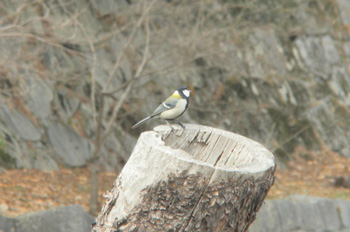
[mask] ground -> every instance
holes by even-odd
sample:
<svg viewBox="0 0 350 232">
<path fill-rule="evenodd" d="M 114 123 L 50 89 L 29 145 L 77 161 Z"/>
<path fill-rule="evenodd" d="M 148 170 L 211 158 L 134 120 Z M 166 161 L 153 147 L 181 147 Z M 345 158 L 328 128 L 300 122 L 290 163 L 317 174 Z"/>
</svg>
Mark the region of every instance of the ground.
<svg viewBox="0 0 350 232">
<path fill-rule="evenodd" d="M 57 171 L 43 171 L 23 169 L 21 170 L 5 170 L 0 173 L 0 215 L 9 216 L 14 217 L 24 213 L 48 209 L 63 205 L 80 204 L 88 211 L 89 193 L 89 170 L 86 168 L 64 169 Z M 350 176 L 350 160 L 340 156 L 330 151 L 325 150 L 317 152 L 307 152 L 299 149 L 294 156 L 294 161 L 288 163 L 287 167 L 281 168 L 277 167 L 275 175 L 276 177 L 275 183 L 268 194 L 267 199 L 271 199 L 284 198 L 290 195 L 303 194 L 315 196 L 346 199 L 350 201 L 350 189 L 343 187 L 334 187 L 334 177 L 343 176 Z M 117 173 L 105 172 L 100 177 L 101 188 L 100 195 L 103 203 L 103 193 L 112 187 L 113 182 L 117 176 Z"/>
</svg>

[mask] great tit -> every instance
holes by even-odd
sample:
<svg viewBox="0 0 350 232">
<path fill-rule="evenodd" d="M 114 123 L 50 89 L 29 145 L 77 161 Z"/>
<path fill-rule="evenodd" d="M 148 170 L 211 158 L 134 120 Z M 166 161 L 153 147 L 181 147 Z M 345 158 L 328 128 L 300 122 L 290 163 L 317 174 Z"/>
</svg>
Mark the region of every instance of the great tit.
<svg viewBox="0 0 350 232">
<path fill-rule="evenodd" d="M 168 125 L 170 126 L 171 130 L 173 130 L 173 129 L 168 121 L 174 120 L 180 116 L 186 111 L 188 107 L 191 90 L 186 87 L 182 87 L 177 89 L 174 93 L 158 106 L 153 113 L 149 116 L 140 121 L 133 126 L 131 127 L 134 129 L 152 119 L 157 118 L 165 119 Z M 175 121 L 184 129 L 186 128 L 185 127 L 179 120 Z"/>
</svg>

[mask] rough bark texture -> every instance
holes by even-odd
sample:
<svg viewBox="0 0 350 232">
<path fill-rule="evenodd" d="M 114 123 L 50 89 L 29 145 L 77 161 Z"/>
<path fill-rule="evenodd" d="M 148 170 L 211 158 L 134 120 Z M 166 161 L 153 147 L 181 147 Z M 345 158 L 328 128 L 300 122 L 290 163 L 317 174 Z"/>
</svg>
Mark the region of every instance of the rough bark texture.
<svg viewBox="0 0 350 232">
<path fill-rule="evenodd" d="M 260 144 L 239 135 L 221 130 L 203 126 L 193 125 L 186 125 L 186 130 L 178 129 L 173 132 L 166 126 L 161 126 L 152 131 L 142 133 L 127 164 L 116 181 L 111 191 L 106 194 L 107 199 L 91 231 L 234 231 L 246 231 L 248 227 L 254 220 L 257 212 L 260 208 L 267 193 L 273 183 L 275 166 L 273 155 Z"/>
</svg>

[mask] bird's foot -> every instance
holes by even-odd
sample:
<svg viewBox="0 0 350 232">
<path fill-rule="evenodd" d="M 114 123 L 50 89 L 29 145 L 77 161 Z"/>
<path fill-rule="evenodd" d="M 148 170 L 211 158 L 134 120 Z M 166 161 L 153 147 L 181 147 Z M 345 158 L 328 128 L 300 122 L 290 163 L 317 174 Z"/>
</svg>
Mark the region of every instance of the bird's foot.
<svg viewBox="0 0 350 232">
<path fill-rule="evenodd" d="M 184 129 L 185 129 L 185 125 L 184 127 L 183 123 L 180 122 L 182 121 L 178 121 L 178 124 Z"/>
<path fill-rule="evenodd" d="M 176 131 L 175 130 L 167 120 L 166 121 L 167 125 L 170 127 L 171 131 L 172 132 Z"/>
</svg>

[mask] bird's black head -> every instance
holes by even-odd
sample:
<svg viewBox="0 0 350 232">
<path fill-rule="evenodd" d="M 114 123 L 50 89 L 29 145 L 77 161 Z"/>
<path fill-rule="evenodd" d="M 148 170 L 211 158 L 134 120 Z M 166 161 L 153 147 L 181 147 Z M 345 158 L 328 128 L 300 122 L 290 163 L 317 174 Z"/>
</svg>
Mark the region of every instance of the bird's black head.
<svg viewBox="0 0 350 232">
<path fill-rule="evenodd" d="M 190 97 L 191 91 L 188 87 L 181 87 L 176 90 L 180 95 L 182 98 L 188 99 Z"/>
</svg>

